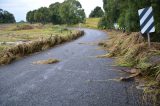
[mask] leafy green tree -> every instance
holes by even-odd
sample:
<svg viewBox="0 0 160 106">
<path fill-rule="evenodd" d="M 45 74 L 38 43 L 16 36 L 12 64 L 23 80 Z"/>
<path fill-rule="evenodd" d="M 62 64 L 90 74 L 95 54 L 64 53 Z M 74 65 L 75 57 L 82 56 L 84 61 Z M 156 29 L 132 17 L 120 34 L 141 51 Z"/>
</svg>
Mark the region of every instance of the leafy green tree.
<svg viewBox="0 0 160 106">
<path fill-rule="evenodd" d="M 66 24 L 74 24 L 82 22 L 84 22 L 85 18 L 85 15 L 84 10 L 81 5 L 79 1 L 75 0 L 66 0 L 62 3 L 60 14 L 63 20 Z"/>
<path fill-rule="evenodd" d="M 75 0 L 66 0 L 62 3 L 57 2 L 55 3 L 50 5 L 49 8 L 43 7 L 40 8 L 36 10 L 30 11 L 28 12 L 26 16 L 26 20 L 31 23 L 38 22 L 45 24 L 46 23 L 50 22 L 54 24 L 72 24 L 81 23 L 85 21 L 85 16 L 86 18 L 84 10 L 81 5 L 79 1 Z"/>
<path fill-rule="evenodd" d="M 35 22 L 34 21 L 34 12 L 33 11 L 29 11 L 26 16 L 26 20 L 31 23 Z"/>
<path fill-rule="evenodd" d="M 98 24 L 98 28 L 105 29 L 106 29 L 108 25 L 106 24 L 108 24 L 107 17 L 108 16 L 103 16 L 100 20 Z"/>
<path fill-rule="evenodd" d="M 156 32 L 159 33 L 160 33 L 160 12 L 159 14 L 160 10 L 160 0 L 152 0 L 151 2 L 154 10 L 153 13 L 154 11 L 154 16 L 155 22 Z"/>
<path fill-rule="evenodd" d="M 9 13 L 9 12 L 2 9 L 0 9 L 0 23 L 15 23 L 15 19 L 13 14 Z"/>
<path fill-rule="evenodd" d="M 98 6 L 92 11 L 91 12 L 89 16 L 90 18 L 93 17 L 103 17 L 104 13 L 102 9 L 100 9 L 102 8 Z"/>
<path fill-rule="evenodd" d="M 107 28 L 113 28 L 114 23 L 118 23 L 120 27 L 124 28 L 128 31 L 130 32 L 133 31 L 140 31 L 139 20 L 138 11 L 139 9 L 151 6 L 153 7 L 154 15 L 156 30 L 157 33 L 160 33 L 160 13 L 159 15 L 160 7 L 160 0 L 127 0 L 103 0 L 104 5 L 103 6 L 105 11 L 105 15 L 101 21 L 99 25 L 100 27 Z"/>
<path fill-rule="evenodd" d="M 125 23 L 125 29 L 128 31 L 138 31 L 136 30 L 140 28 L 139 25 L 140 27 L 139 23 L 139 19 L 138 12 L 137 2 L 135 1 L 130 1 L 132 0 L 128 1 L 128 7 L 126 8 L 129 8 L 125 10 L 125 21 L 122 23 Z"/>
<path fill-rule="evenodd" d="M 41 22 L 43 24 L 50 22 L 50 18 L 49 9 L 45 7 L 42 7 L 40 8 L 35 12 L 34 17 L 35 15 L 34 20 L 36 20 L 37 22 Z"/>
<path fill-rule="evenodd" d="M 119 8 L 120 4 L 119 6 L 119 0 L 103 0 L 104 4 L 103 6 L 105 11 L 105 15 L 102 20 L 103 20 L 103 21 L 102 21 L 100 25 L 104 25 L 104 26 L 101 27 L 105 28 L 113 28 L 114 23 L 117 22 L 118 18 L 120 14 L 120 9 Z M 105 24 L 103 24 L 103 22 L 104 21 L 106 21 L 104 23 L 107 23 Z"/>
<path fill-rule="evenodd" d="M 53 24 L 63 24 L 63 21 L 60 15 L 60 11 L 61 3 L 57 2 L 53 4 L 52 3 L 49 7 L 50 13 L 50 19 Z"/>
<path fill-rule="evenodd" d="M 26 20 L 31 23 L 39 22 L 43 24 L 50 22 L 50 14 L 49 9 L 45 7 L 42 7 L 36 10 L 30 11 L 29 11 L 26 16 Z"/>
</svg>

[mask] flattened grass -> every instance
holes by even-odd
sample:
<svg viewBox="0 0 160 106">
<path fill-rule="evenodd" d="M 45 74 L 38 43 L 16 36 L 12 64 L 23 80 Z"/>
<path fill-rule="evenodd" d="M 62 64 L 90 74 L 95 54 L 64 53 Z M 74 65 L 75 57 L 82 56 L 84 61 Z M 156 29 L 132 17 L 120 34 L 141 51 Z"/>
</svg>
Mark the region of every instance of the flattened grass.
<svg viewBox="0 0 160 106">
<path fill-rule="evenodd" d="M 148 94 L 152 96 L 151 99 L 152 99 L 156 100 L 155 103 L 156 105 L 158 103 L 157 100 L 159 100 L 160 94 L 160 71 L 160 48 L 160 43 L 151 42 L 151 48 L 148 48 L 148 44 L 146 40 L 142 37 L 140 33 L 136 32 L 128 33 L 124 33 L 112 30 L 108 30 L 107 32 L 110 37 L 106 42 L 100 42 L 99 46 L 100 45 L 105 47 L 105 49 L 109 50 L 109 53 L 105 56 L 110 57 L 116 57 L 116 64 L 117 64 L 121 66 L 132 67 L 137 68 L 141 70 L 141 75 L 147 79 L 148 79 L 148 84 L 145 84 L 145 86 L 148 86 L 144 89 L 144 93 L 148 95 Z M 154 55 L 156 59 L 155 58 L 153 62 L 151 62 L 151 59 Z"/>
<path fill-rule="evenodd" d="M 142 62 L 142 58 L 143 60 L 144 58 L 149 56 L 150 54 L 148 53 L 149 51 L 147 44 L 143 38 L 140 34 L 141 33 L 135 32 L 134 32 L 128 35 L 127 33 L 124 33 L 112 31 L 113 32 L 109 32 L 109 36 L 110 36 L 109 40 L 107 41 L 105 47 L 106 45 L 106 47 L 109 51 L 109 52 L 108 56 L 113 57 L 117 57 L 117 61 L 116 61 L 118 65 L 125 66 L 130 66 L 128 67 L 135 66 L 140 62 Z M 113 34 L 110 34 L 111 33 Z"/>
</svg>

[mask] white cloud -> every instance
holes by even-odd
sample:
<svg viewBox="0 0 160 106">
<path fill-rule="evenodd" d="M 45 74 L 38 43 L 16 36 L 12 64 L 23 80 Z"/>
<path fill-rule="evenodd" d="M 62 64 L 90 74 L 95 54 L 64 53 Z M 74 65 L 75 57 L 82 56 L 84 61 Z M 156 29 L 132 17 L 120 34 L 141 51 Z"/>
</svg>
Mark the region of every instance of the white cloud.
<svg viewBox="0 0 160 106">
<path fill-rule="evenodd" d="M 85 10 L 86 15 L 89 16 L 90 12 L 97 6 L 99 6 L 103 8 L 103 4 L 102 0 L 78 0 L 80 1 L 82 5 Z"/>
<path fill-rule="evenodd" d="M 26 14 L 28 11 L 33 10 L 39 8 L 43 6 L 43 7 L 47 7 L 52 3 L 58 2 L 62 2 L 65 0 L 1 0 L 0 3 L 0 8 L 1 8 L 10 12 L 13 13 L 17 21 L 24 20 L 25 20 Z M 85 10 L 86 15 L 88 16 L 90 14 L 91 10 L 93 10 L 96 6 L 100 6 L 103 7 L 103 3 L 102 0 L 78 0 L 82 5 L 82 6 Z"/>
</svg>

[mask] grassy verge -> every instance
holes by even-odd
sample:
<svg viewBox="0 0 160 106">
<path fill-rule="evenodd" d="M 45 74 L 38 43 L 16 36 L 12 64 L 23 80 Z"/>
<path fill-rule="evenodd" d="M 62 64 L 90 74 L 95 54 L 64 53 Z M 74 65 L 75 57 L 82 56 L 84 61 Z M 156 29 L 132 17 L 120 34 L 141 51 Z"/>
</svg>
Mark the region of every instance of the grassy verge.
<svg viewBox="0 0 160 106">
<path fill-rule="evenodd" d="M 147 86 L 144 91 L 146 92 L 144 93 L 149 93 L 153 94 L 153 91 L 156 95 L 160 96 L 160 43 L 151 42 L 151 48 L 148 48 L 148 44 L 146 40 L 142 37 L 140 33 L 136 32 L 128 33 L 124 33 L 117 31 L 112 30 L 108 30 L 107 32 L 109 36 L 109 38 L 107 41 L 103 41 L 98 44 L 101 45 L 110 52 L 104 56 L 109 57 L 115 57 L 116 59 L 116 64 L 120 66 L 131 67 L 142 70 L 141 71 L 141 75 L 147 80 L 147 83 L 144 84 Z M 154 96 L 155 98 L 155 95 Z"/>
<path fill-rule="evenodd" d="M 3 44 L 1 44 L 0 49 L 0 65 L 12 63 L 11 62 L 14 60 L 24 56 L 27 55 L 44 50 L 45 50 L 56 45 L 72 40 L 84 35 L 84 32 L 82 31 L 76 31 L 74 30 L 70 31 L 64 28 L 58 28 L 61 26 L 44 25 L 46 26 L 32 25 L 28 24 L 20 26 L 18 26 L 18 27 L 12 24 L 13 25 L 5 26 L 1 27 L 0 40 L 1 38 L 2 42 L 6 42 Z M 16 42 L 20 40 L 25 40 L 26 42 L 16 45 L 11 45 L 5 44 L 8 42 Z M 13 34 L 14 32 L 14 36 Z M 8 39 L 9 38 L 11 39 Z"/>
</svg>

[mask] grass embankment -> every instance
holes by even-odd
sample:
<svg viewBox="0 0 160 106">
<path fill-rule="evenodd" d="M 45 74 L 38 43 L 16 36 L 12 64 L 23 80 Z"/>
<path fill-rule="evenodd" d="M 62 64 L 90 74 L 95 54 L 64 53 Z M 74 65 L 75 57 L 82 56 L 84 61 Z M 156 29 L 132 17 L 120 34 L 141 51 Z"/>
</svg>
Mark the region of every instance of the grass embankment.
<svg viewBox="0 0 160 106">
<path fill-rule="evenodd" d="M 120 66 L 132 67 L 137 69 L 141 70 L 141 75 L 149 82 L 146 82 L 146 85 L 145 92 L 153 94 L 152 93 L 154 92 L 158 98 L 160 93 L 160 43 L 151 42 L 151 48 L 148 48 L 148 44 L 146 40 L 142 37 L 141 33 L 136 32 L 128 33 L 124 33 L 117 31 L 112 30 L 108 30 L 107 32 L 110 38 L 106 41 L 99 43 L 99 45 L 103 45 L 108 51 L 109 49 L 109 53 L 104 56 L 109 57 L 116 57 L 116 64 L 118 64 Z M 160 99 L 159 97 L 158 99 L 156 100 Z M 155 88 L 157 89 L 154 89 Z M 155 98 L 155 95 L 154 96 Z"/>
<path fill-rule="evenodd" d="M 0 65 L 4 64 L 8 64 L 10 63 L 14 60 L 20 57 L 27 55 L 44 50 L 45 50 L 56 45 L 72 40 L 84 35 L 84 32 L 82 31 L 76 31 L 74 30 L 70 31 L 64 28 L 60 28 L 59 26 L 45 25 L 46 26 L 40 25 L 36 25 L 38 24 L 32 25 L 28 24 L 19 26 L 15 25 L 11 24 L 13 25 L 5 25 L 0 28 L 1 32 L 0 31 L 0 36 L 1 42 L 3 42 L 0 46 L 1 51 L 0 52 Z M 14 42 L 17 43 L 16 42 L 19 41 L 25 41 L 24 43 L 15 45 Z M 12 44 L 6 44 L 9 42 L 13 42 Z"/>
</svg>

